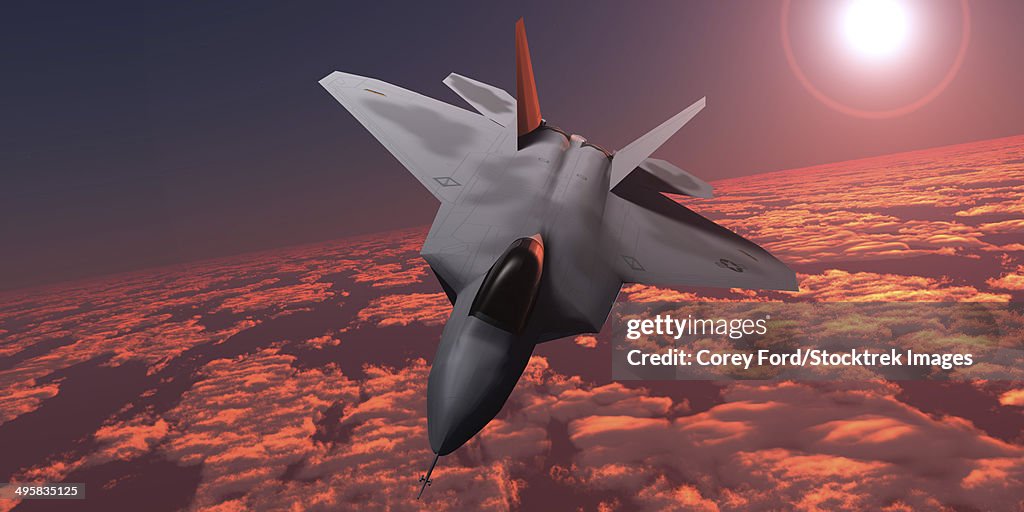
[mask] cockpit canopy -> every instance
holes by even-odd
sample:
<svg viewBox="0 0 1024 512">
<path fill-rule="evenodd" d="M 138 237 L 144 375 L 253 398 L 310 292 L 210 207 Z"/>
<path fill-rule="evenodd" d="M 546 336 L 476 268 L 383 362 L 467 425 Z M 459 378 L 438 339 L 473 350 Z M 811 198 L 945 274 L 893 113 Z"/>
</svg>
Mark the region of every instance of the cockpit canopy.
<svg viewBox="0 0 1024 512">
<path fill-rule="evenodd" d="M 543 265 L 543 244 L 534 238 L 520 238 L 511 244 L 509 248 L 498 258 L 485 277 L 470 309 L 470 314 L 498 328 L 518 335 L 524 330 L 535 303 L 540 285 Z"/>
</svg>

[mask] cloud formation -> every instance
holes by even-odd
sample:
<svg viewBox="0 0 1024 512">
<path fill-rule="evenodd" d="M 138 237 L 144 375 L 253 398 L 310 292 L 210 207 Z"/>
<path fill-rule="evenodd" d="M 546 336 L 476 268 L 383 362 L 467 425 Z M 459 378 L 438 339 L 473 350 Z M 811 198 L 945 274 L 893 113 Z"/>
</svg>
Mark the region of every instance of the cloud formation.
<svg viewBox="0 0 1024 512">
<path fill-rule="evenodd" d="M 0 296 L 0 427 L 53 406 L 69 384 L 61 372 L 81 363 L 104 361 L 102 368 L 141 364 L 150 380 L 130 403 L 109 404 L 109 415 L 68 450 L 28 462 L 16 475 L 53 481 L 115 461 L 131 463 L 151 457 L 196 470 L 200 476 L 192 510 L 289 509 L 297 504 L 312 510 L 516 509 L 584 500 L 598 510 L 877 510 L 1020 509 L 1024 454 L 1019 443 L 996 439 L 978 428 L 987 413 L 965 410 L 960 416 L 927 412 L 901 398 L 897 387 L 869 379 L 844 383 L 625 384 L 586 377 L 565 370 L 603 352 L 598 336 L 577 336 L 571 355 L 535 356 L 501 415 L 454 455 L 443 459 L 423 503 L 415 501 L 416 481 L 430 459 L 424 410 L 430 343 L 400 351 L 387 366 L 349 348 L 379 343 L 379 328 L 421 329 L 442 325 L 452 308 L 417 254 L 426 230 L 412 229 L 64 284 Z M 1020 137 L 717 182 L 717 200 L 679 200 L 764 246 L 799 270 L 800 293 L 625 286 L 621 300 L 647 308 L 656 302 L 1006 301 L 1020 298 L 1024 225 L 1019 207 L 1024 177 L 1024 138 Z M 888 327 L 883 317 L 823 321 L 818 334 L 867 341 Z M 977 389 L 996 409 L 1013 412 L 1024 404 L 1018 382 Z M 935 323 L 916 344 L 934 343 L 944 331 Z M 1021 327 L 1001 317 L 1008 333 Z M 723 389 L 711 399 L 702 386 Z"/>
</svg>

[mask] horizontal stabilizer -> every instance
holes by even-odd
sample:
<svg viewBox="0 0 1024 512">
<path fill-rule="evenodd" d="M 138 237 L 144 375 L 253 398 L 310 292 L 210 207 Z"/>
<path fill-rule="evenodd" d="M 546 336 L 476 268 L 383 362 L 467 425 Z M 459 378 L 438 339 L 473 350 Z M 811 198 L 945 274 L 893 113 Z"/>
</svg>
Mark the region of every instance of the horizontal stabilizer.
<svg viewBox="0 0 1024 512">
<path fill-rule="evenodd" d="M 516 100 L 504 90 L 469 78 L 452 72 L 443 82 L 456 93 L 485 117 L 504 127 L 509 127 L 515 124 Z"/>
<path fill-rule="evenodd" d="M 686 109 L 666 121 L 659 126 L 615 153 L 612 159 L 611 176 L 609 188 L 613 188 L 623 179 L 649 157 L 674 134 L 704 108 L 707 98 L 702 98 Z"/>
<path fill-rule="evenodd" d="M 691 196 L 701 198 L 713 198 L 713 187 L 702 180 L 666 161 L 658 159 L 648 158 L 629 174 L 614 188 L 612 192 L 620 192 L 628 188 L 640 187 L 658 192 Z"/>
<path fill-rule="evenodd" d="M 443 82 L 451 89 L 481 114 L 495 123 L 503 127 L 509 133 L 504 142 L 503 153 L 508 154 L 513 153 L 517 150 L 516 101 L 512 96 L 502 89 L 469 78 L 452 72 Z"/>
</svg>

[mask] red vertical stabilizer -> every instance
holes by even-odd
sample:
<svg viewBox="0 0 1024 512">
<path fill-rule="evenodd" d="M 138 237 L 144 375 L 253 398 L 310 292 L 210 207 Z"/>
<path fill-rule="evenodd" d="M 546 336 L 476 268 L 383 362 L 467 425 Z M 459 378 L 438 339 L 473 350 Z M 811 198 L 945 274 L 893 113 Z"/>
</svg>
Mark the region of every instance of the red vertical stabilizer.
<svg viewBox="0 0 1024 512">
<path fill-rule="evenodd" d="M 524 21 L 521 17 L 516 24 L 516 58 L 517 126 L 519 136 L 525 135 L 538 127 L 542 119 L 531 60 L 525 29 Z"/>
</svg>

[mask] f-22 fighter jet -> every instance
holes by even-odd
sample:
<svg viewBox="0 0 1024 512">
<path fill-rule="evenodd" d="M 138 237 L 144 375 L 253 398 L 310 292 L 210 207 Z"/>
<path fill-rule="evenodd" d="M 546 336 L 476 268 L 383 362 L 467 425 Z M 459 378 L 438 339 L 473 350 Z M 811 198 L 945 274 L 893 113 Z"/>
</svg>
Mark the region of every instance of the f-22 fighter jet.
<svg viewBox="0 0 1024 512">
<path fill-rule="evenodd" d="M 549 124 L 542 117 L 522 18 L 516 24 L 516 98 L 503 90 L 452 72 L 443 82 L 479 113 L 473 112 L 370 78 L 334 71 L 319 82 L 442 203 L 421 251 L 453 306 L 430 372 L 427 393 L 428 436 L 435 457 L 420 487 L 421 495 L 440 456 L 449 455 L 480 431 L 500 411 L 524 370 L 536 344 L 601 329 L 623 283 L 785 290 L 797 290 L 795 273 L 762 248 L 669 199 L 663 193 L 711 198 L 713 187 L 672 164 L 649 156 L 706 106 L 703 98 L 620 150 L 611 152 Z"/>
</svg>

